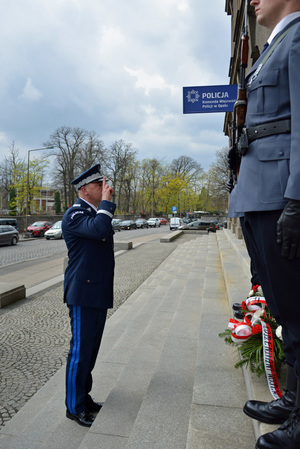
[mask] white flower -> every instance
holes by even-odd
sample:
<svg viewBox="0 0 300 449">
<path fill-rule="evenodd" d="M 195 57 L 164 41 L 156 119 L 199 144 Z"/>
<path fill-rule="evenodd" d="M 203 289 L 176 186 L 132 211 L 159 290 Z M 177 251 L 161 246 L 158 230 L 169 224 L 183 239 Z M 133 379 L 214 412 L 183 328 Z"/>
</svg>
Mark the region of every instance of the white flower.
<svg viewBox="0 0 300 449">
<path fill-rule="evenodd" d="M 279 326 L 277 327 L 275 332 L 277 337 L 281 340 L 283 340 L 282 335 L 282 326 Z"/>
<path fill-rule="evenodd" d="M 264 308 L 259 308 L 261 309 L 257 309 L 253 314 L 253 316 L 255 320 L 253 321 L 256 321 L 260 319 L 262 315 L 263 317 L 264 313 Z"/>
</svg>

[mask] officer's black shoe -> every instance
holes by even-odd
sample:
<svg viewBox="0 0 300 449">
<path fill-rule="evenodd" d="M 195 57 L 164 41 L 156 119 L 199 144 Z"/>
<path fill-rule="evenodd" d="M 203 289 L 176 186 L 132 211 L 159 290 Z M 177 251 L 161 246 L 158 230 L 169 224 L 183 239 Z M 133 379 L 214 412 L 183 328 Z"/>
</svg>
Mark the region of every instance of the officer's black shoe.
<svg viewBox="0 0 300 449">
<path fill-rule="evenodd" d="M 283 424 L 289 417 L 295 407 L 296 397 L 296 392 L 286 391 L 284 395 L 280 399 L 274 400 L 269 403 L 260 401 L 256 401 L 252 400 L 247 401 L 243 409 L 244 413 L 250 417 L 264 423 L 271 424 Z"/>
<path fill-rule="evenodd" d="M 262 435 L 257 441 L 256 445 L 256 449 L 300 449 L 300 408 L 295 408 L 288 419 L 279 428 L 273 432 Z"/>
<path fill-rule="evenodd" d="M 104 404 L 105 403 L 101 403 L 95 402 L 90 398 L 88 398 L 88 400 L 86 402 L 86 410 L 91 413 L 98 413 L 101 409 Z"/>
<path fill-rule="evenodd" d="M 95 419 L 88 411 L 84 411 L 79 413 L 80 414 L 74 414 L 70 413 L 67 409 L 66 413 L 66 417 L 77 422 L 78 424 L 82 426 L 89 427 L 91 426 Z"/>
</svg>

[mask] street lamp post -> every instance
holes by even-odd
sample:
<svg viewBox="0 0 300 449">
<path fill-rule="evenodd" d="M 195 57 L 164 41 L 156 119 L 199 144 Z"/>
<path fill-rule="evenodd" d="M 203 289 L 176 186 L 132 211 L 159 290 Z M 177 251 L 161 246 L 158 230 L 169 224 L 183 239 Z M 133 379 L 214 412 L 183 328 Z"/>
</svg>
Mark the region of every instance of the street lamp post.
<svg viewBox="0 0 300 449">
<path fill-rule="evenodd" d="M 29 196 L 29 172 L 30 156 L 30 152 L 44 150 L 51 149 L 55 148 L 52 146 L 48 146 L 50 147 L 45 147 L 41 148 L 28 150 L 28 154 L 27 173 L 27 180 L 26 199 L 26 207 L 25 226 L 25 232 L 27 232 L 28 222 Z"/>
</svg>

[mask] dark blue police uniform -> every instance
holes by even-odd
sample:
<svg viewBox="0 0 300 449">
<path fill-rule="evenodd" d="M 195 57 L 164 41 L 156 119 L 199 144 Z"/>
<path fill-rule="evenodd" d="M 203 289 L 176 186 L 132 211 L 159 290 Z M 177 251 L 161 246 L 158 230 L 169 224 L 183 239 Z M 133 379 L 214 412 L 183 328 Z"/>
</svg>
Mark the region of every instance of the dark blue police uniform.
<svg viewBox="0 0 300 449">
<path fill-rule="evenodd" d="M 76 415 L 86 410 L 92 400 L 89 394 L 92 387 L 92 371 L 94 367 L 99 349 L 106 319 L 107 309 L 113 307 L 113 288 L 114 266 L 113 232 L 111 221 L 116 207 L 114 203 L 105 200 L 101 202 L 98 210 L 80 197 L 75 204 L 67 210 L 62 221 L 62 228 L 68 251 L 69 262 L 65 272 L 64 287 L 64 301 L 68 305 L 71 324 L 72 337 L 70 343 L 70 350 L 68 355 L 66 373 L 66 406 L 69 413 Z M 93 174 L 94 167 L 72 182 L 78 186 L 98 180 Z"/>
</svg>

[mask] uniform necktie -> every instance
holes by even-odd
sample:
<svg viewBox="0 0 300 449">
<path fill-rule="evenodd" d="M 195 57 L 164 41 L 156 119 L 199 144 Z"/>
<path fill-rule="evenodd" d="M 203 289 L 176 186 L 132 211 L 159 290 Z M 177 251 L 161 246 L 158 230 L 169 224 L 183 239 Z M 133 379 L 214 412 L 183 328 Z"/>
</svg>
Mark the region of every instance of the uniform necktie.
<svg viewBox="0 0 300 449">
<path fill-rule="evenodd" d="M 263 50 L 262 48 L 262 53 L 268 48 L 269 44 L 267 41 L 264 45 Z"/>
</svg>

